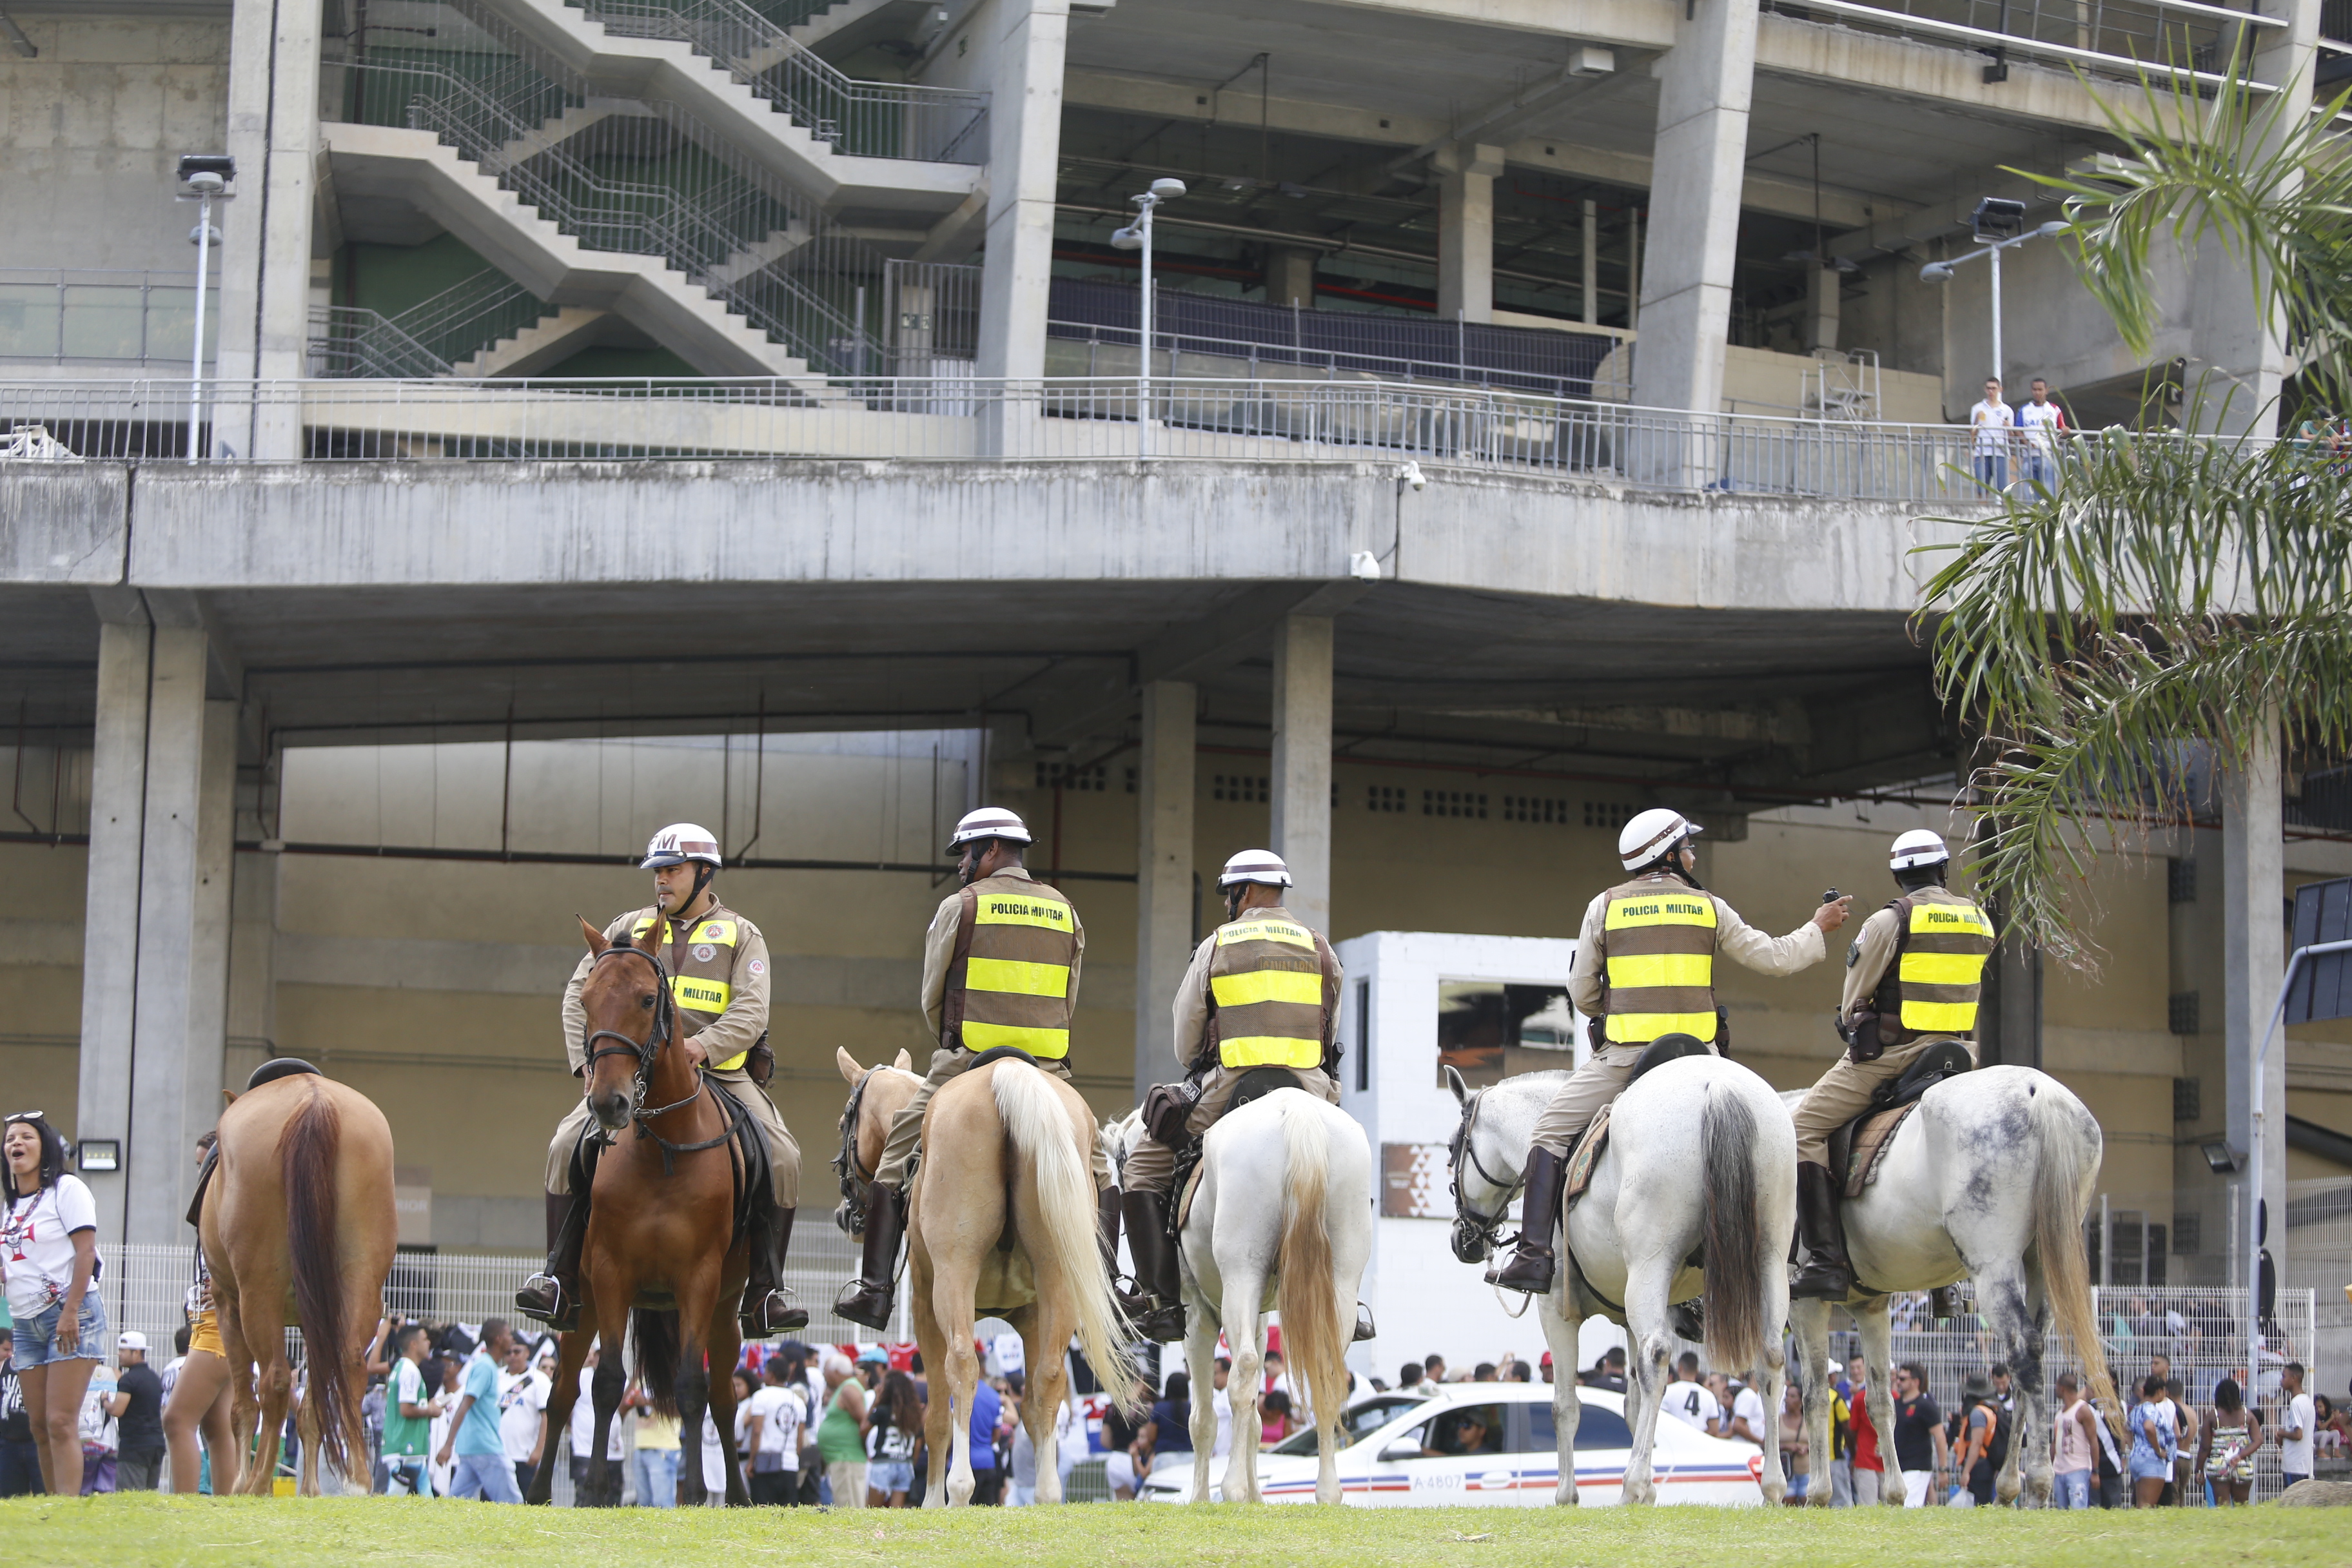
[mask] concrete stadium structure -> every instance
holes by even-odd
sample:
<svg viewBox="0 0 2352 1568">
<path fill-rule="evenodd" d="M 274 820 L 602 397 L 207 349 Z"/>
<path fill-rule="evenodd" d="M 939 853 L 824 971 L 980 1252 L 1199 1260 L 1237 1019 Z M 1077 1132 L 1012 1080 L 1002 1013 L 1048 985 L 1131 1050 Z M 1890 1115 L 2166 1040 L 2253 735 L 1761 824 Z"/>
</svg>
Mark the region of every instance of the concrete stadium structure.
<svg viewBox="0 0 2352 1568">
<path fill-rule="evenodd" d="M 11 224 L 0 239 L 0 392 L 18 460 L 0 461 L 0 727 L 16 719 L 0 1050 L 11 1095 L 125 1149 L 125 1172 L 92 1181 L 129 1240 L 181 1240 L 190 1142 L 260 1054 L 311 1055 L 384 1103 L 443 1247 L 531 1247 L 543 1136 L 570 1100 L 554 1017 L 576 910 L 600 919 L 640 897 L 625 857 L 660 822 L 703 816 L 743 863 L 729 890 L 776 951 L 779 1101 L 807 1150 L 827 1148 L 840 1100 L 830 1056 L 920 1047 L 913 978 L 942 820 L 982 797 L 1024 809 L 1089 925 L 1079 1081 L 1106 1113 L 1170 1070 L 1167 1002 L 1208 909 L 1197 884 L 1232 849 L 1267 841 L 1301 873 L 1297 910 L 1341 938 L 1381 929 L 1571 936 L 1628 811 L 1670 803 L 1709 826 L 1706 875 L 1757 923 L 1785 930 L 1832 883 L 1874 901 L 1895 831 L 1969 829 L 1948 810 L 1966 745 L 1912 623 L 1924 574 L 1981 500 L 1955 478 L 1990 330 L 1984 269 L 1925 285 L 1919 263 L 1969 249 L 1968 211 L 2095 150 L 2143 60 L 2307 96 L 2321 52 L 2317 0 L 2017 9 L 1740 0 L 751 3 L 740 0 L 6 0 Z M 2277 757 L 2215 784 L 2211 821 L 2106 847 L 2091 887 L 2105 969 L 2084 976 L 2003 950 L 1987 1058 L 2042 1064 L 2081 1089 L 2110 1133 L 2106 1185 L 2223 1284 L 2232 1187 L 2196 1145 L 2248 1137 L 2247 1063 L 2284 964 L 2279 901 L 2302 879 L 2352 871 L 2347 826 Z M 2174 256 L 2155 364 L 2130 357 L 2046 243 L 2013 252 L 2005 300 L 2012 375 L 2045 374 L 2092 423 L 2138 413 L 2147 372 L 2275 392 L 2284 367 L 2226 268 Z M 2309 1029 L 2271 1079 L 2269 1189 L 2352 1169 L 2352 1034 Z M 1727 980 L 1738 1054 L 1790 1088 L 1830 1059 L 1830 967 L 1777 986 Z M 185 371 L 194 296 L 176 159 L 224 150 L 236 159 L 194 417 Z M 1104 244 L 1131 195 L 1162 174 L 1193 186 L 1158 218 L 1165 334 L 1139 342 L 1128 258 Z"/>
</svg>

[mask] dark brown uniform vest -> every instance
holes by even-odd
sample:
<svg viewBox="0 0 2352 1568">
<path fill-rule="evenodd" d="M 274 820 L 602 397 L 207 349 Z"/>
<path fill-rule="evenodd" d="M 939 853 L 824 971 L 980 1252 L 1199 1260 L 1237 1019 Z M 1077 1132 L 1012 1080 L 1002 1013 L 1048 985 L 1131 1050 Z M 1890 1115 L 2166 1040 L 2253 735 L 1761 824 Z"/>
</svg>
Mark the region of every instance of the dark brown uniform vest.
<svg viewBox="0 0 2352 1568">
<path fill-rule="evenodd" d="M 963 889 L 956 942 L 947 974 L 942 1019 L 942 1046 L 976 1051 L 1013 1046 L 1042 1061 L 1066 1058 L 1076 999 L 1070 978 L 1077 952 L 1077 921 L 1072 907 L 1056 890 L 1038 880 L 999 875 L 978 881 Z"/>
<path fill-rule="evenodd" d="M 1975 903 L 1941 887 L 1929 886 L 1889 902 L 1897 918 L 1896 946 L 1874 995 L 1880 1041 L 1891 1047 L 1930 1037 L 1972 1038 L 1976 1026 L 1983 968 L 1996 943 L 1990 920 Z"/>
</svg>

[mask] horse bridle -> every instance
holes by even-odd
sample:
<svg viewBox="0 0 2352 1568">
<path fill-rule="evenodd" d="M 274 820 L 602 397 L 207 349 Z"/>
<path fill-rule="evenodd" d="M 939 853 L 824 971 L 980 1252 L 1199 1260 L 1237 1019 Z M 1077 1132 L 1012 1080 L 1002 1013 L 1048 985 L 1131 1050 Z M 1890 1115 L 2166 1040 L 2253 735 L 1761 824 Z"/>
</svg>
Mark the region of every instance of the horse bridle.
<svg viewBox="0 0 2352 1568">
<path fill-rule="evenodd" d="M 1525 1184 L 1525 1175 L 1507 1184 L 1486 1170 L 1475 1152 L 1475 1122 L 1484 1094 L 1483 1089 L 1465 1101 L 1462 1117 L 1449 1148 L 1449 1190 L 1456 1209 L 1452 1244 L 1456 1256 L 1465 1261 L 1475 1261 L 1465 1250 L 1466 1243 L 1475 1243 L 1490 1252 L 1517 1244 L 1518 1235 L 1504 1237 L 1498 1233 L 1511 1201 Z M 1482 1216 L 1470 1207 L 1462 1190 L 1461 1167 L 1465 1158 L 1482 1180 L 1503 1192 L 1502 1204 L 1494 1216 Z"/>
<path fill-rule="evenodd" d="M 694 1143 L 673 1143 L 654 1131 L 647 1123 L 653 1118 L 688 1107 L 707 1090 L 707 1082 L 698 1070 L 694 1091 L 676 1103 L 656 1107 L 645 1106 L 650 1071 L 661 1050 L 672 1042 L 677 1033 L 670 975 L 657 953 L 648 949 L 615 944 L 596 956 L 595 964 L 619 954 L 635 954 L 651 964 L 656 973 L 656 995 L 653 1026 L 648 1037 L 642 1042 L 613 1029 L 596 1030 L 585 1035 L 583 1073 L 593 1074 L 596 1061 L 609 1056 L 629 1056 L 636 1059 L 630 1113 L 641 1137 L 650 1137 L 664 1149 L 666 1170 L 673 1155 L 712 1149 L 726 1143 L 733 1134 L 732 1122 L 716 1138 Z M 607 1039 L 621 1043 L 598 1048 L 597 1041 Z"/>
</svg>

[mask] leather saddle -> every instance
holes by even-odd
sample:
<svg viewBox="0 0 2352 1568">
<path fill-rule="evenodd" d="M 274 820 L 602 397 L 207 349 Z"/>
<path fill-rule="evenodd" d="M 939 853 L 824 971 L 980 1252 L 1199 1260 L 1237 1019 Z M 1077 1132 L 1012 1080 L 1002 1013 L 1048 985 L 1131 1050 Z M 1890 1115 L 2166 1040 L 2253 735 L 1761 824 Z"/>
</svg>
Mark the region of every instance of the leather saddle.
<svg viewBox="0 0 2352 1568">
<path fill-rule="evenodd" d="M 300 1058 L 280 1058 L 266 1061 L 256 1068 L 248 1078 L 245 1091 L 249 1092 L 264 1084 L 281 1079 L 303 1075 L 320 1075 L 320 1068 Z M 205 1150 L 185 1218 L 187 1224 L 200 1226 L 202 1207 L 206 1189 L 219 1163 L 219 1149 L 216 1142 Z"/>
<path fill-rule="evenodd" d="M 1633 1071 L 1627 1080 L 1628 1088 L 1654 1068 L 1666 1062 L 1692 1056 L 1706 1056 L 1716 1054 L 1708 1046 L 1687 1034 L 1677 1033 L 1662 1036 L 1651 1043 L 1637 1058 Z"/>
<path fill-rule="evenodd" d="M 1895 1078 L 1882 1085 L 1863 1112 L 1832 1135 L 1829 1143 L 1830 1165 L 1835 1185 L 1848 1197 L 1856 1196 L 1869 1183 L 1892 1143 L 1893 1135 L 1927 1091 L 1946 1079 L 1971 1070 L 1974 1063 L 1966 1044 L 1943 1040 L 1927 1048 Z"/>
<path fill-rule="evenodd" d="M 1020 1047 L 1007 1045 L 990 1048 L 976 1054 L 964 1070 L 970 1071 L 1000 1060 L 1011 1059 L 1022 1061 L 1033 1068 L 1040 1067 L 1040 1063 L 1034 1056 Z"/>
</svg>

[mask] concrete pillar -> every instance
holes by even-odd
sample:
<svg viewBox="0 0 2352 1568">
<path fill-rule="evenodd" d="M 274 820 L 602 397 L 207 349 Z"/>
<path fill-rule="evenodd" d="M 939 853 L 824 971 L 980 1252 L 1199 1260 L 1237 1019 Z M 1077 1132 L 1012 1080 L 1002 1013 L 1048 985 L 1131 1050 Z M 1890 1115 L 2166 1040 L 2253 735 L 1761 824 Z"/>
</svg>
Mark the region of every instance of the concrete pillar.
<svg viewBox="0 0 2352 1568">
<path fill-rule="evenodd" d="M 226 1027 L 236 741 L 236 703 L 207 700 L 209 647 L 202 627 L 151 624 L 123 616 L 102 623 L 93 779 L 79 1104 L 79 1134 L 121 1141 L 122 1171 L 89 1178 L 100 1206 L 102 1231 L 133 1243 L 184 1243 L 184 1214 L 193 1183 L 193 1141 L 217 1120 Z"/>
<path fill-rule="evenodd" d="M 1307 247 L 1272 247 L 1265 263 L 1265 301 L 1270 304 L 1312 310 L 1316 305 L 1314 279 L 1318 252 Z"/>
<path fill-rule="evenodd" d="M 1493 317 L 1494 177 L 1504 168 L 1505 149 L 1492 145 L 1463 144 L 1440 150 L 1431 162 L 1441 176 L 1440 196 L 1437 313 L 1442 320 L 1491 324 Z"/>
<path fill-rule="evenodd" d="M 2281 765 L 2275 731 L 2268 742 L 2222 781 L 2221 874 L 2222 879 L 2224 1040 L 2227 1067 L 2228 1141 L 2235 1150 L 2252 1151 L 2252 1067 L 2284 973 L 2285 945 Z M 2263 1190 L 2274 1222 L 2270 1233 L 2271 1251 L 2284 1263 L 2286 1083 L 2283 1045 L 2274 1047 L 2265 1069 L 2266 1147 L 2262 1152 Z M 2252 1224 L 2252 1215 L 2241 1215 L 2241 1226 Z"/>
<path fill-rule="evenodd" d="M 2184 421 L 2189 427 L 2230 433 L 2275 433 L 2279 387 L 2288 369 L 2281 321 L 2274 312 L 2265 316 L 2243 261 L 2210 236 L 2200 247 L 2192 286 L 2190 349 L 2185 370 Z M 2252 12 L 2286 20 L 2286 27 L 2252 29 L 2251 80 L 2281 85 L 2286 101 L 2299 107 L 2311 100 L 2315 47 L 2321 10 L 2320 0 L 2252 0 Z M 2292 121 L 2284 117 L 2272 122 L 2274 136 Z"/>
<path fill-rule="evenodd" d="M 307 353 L 322 6 L 278 0 L 236 0 L 232 12 L 226 148 L 237 163 L 236 198 L 224 204 L 218 374 L 226 383 L 253 378 L 290 380 L 303 375 Z M 214 453 L 259 459 L 291 459 L 302 455 L 299 408 L 291 398 L 257 405 L 232 394 L 215 401 Z"/>
<path fill-rule="evenodd" d="M 989 34 L 995 55 L 991 84 L 989 195 L 978 350 L 980 376 L 1032 379 L 1044 375 L 1045 331 L 1055 203 L 1068 0 L 998 0 L 978 25 Z"/>
<path fill-rule="evenodd" d="M 1171 1081 L 1176 1071 L 1171 1005 L 1192 952 L 1194 914 L 1195 686 L 1188 681 L 1159 681 L 1144 686 L 1139 779 L 1138 910 L 1135 1083 L 1138 1099 L 1155 1083 Z"/>
<path fill-rule="evenodd" d="M 1675 45 L 1654 68 L 1661 89 L 1654 139 L 1649 230 L 1640 289 L 1641 347 L 1636 357 L 1635 403 L 1710 414 L 1719 409 L 1748 132 L 1758 22 L 1758 0 L 1693 0 L 1687 18 L 1677 21 Z"/>
<path fill-rule="evenodd" d="M 1328 935 L 1330 931 L 1330 826 L 1333 651 L 1334 623 L 1329 616 L 1289 615 L 1276 630 L 1274 658 L 1270 847 L 1287 862 L 1295 883 L 1285 901 L 1292 914 Z"/>
<path fill-rule="evenodd" d="M 1835 352 L 1839 349 L 1842 276 L 1835 268 L 1815 266 L 1809 270 L 1804 347 L 1807 353 Z"/>
<path fill-rule="evenodd" d="M 1597 325 L 1599 321 L 1598 242 L 1597 202 L 1587 198 L 1582 204 L 1581 249 L 1580 257 L 1581 275 L 1582 321 L 1589 325 Z"/>
<path fill-rule="evenodd" d="M 2002 939 L 1986 967 L 1978 1034 L 1980 1065 L 2011 1065 L 2040 1068 L 2042 1063 L 2042 972 L 2041 949 L 2016 934 L 2008 934 Z"/>
</svg>

